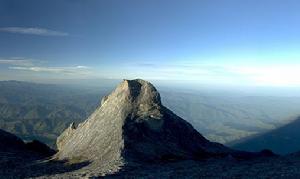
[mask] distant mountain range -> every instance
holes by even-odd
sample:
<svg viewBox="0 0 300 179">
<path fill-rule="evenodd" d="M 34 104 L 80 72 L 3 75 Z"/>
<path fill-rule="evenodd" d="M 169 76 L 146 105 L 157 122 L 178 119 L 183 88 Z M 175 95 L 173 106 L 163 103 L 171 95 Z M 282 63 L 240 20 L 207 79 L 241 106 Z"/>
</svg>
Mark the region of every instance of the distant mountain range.
<svg viewBox="0 0 300 179">
<path fill-rule="evenodd" d="M 222 90 L 214 92 L 206 91 L 185 91 L 173 89 L 167 91 L 162 88 L 161 93 L 163 103 L 181 117 L 187 120 L 199 131 L 206 137 L 211 140 L 225 144 L 250 136 L 263 133 L 277 128 L 290 122 L 300 115 L 300 97 L 269 96 L 253 96 L 232 91 L 231 93 L 222 92 Z"/>
<path fill-rule="evenodd" d="M 99 91 L 97 95 L 87 90 L 61 85 L 52 85 L 31 83 L 14 81 L 2 81 L 0 84 L 0 127 L 17 135 L 26 140 L 38 139 L 47 143 L 53 146 L 57 136 L 73 121 L 81 121 L 91 113 L 99 102 L 99 97 L 107 93 L 104 89 L 103 92 Z"/>
<path fill-rule="evenodd" d="M 78 124 L 72 123 L 57 139 L 58 152 L 53 155 L 54 151 L 50 149 L 44 144 L 38 141 L 26 143 L 16 136 L 0 129 L 0 178 L 97 178 L 101 177 L 124 178 L 258 178 L 271 178 L 275 177 L 296 178 L 300 176 L 299 164 L 300 158 L 298 152 L 287 156 L 277 156 L 269 150 L 264 150 L 260 152 L 248 152 L 231 149 L 221 144 L 209 141 L 198 132 L 186 121 L 178 116 L 161 103 L 160 94 L 152 84 L 146 81 L 138 79 L 136 80 L 125 80 L 121 83 L 108 95 L 103 97 L 101 102 L 91 115 L 83 122 Z"/>
<path fill-rule="evenodd" d="M 225 93 L 221 91 L 205 91 L 201 90 L 197 91 L 160 87 L 161 94 L 163 103 L 178 115 L 188 121 L 209 140 L 220 142 L 224 144 L 251 136 L 263 133 L 277 128 L 288 123 L 297 117 L 300 113 L 300 97 L 253 96 L 237 93 Z M 26 140 L 38 139 L 55 148 L 55 138 L 74 121 L 78 123 L 83 121 L 97 106 L 100 102 L 101 98 L 109 93 L 114 87 L 112 84 L 98 88 L 66 85 L 40 84 L 15 81 L 0 81 L 0 128 L 6 130 L 15 134 Z"/>
</svg>

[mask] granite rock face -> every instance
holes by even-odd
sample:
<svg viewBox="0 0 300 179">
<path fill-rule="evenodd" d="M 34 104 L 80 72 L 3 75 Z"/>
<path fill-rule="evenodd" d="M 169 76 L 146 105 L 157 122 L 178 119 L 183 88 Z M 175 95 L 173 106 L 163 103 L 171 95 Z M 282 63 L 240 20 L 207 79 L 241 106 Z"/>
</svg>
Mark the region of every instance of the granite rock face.
<svg viewBox="0 0 300 179">
<path fill-rule="evenodd" d="M 71 124 L 62 134 L 57 140 L 58 152 L 55 157 L 60 160 L 81 161 L 89 161 L 100 166 L 112 165 L 116 169 L 126 164 L 144 162 L 158 162 L 182 159 L 195 159 L 204 158 L 210 155 L 217 155 L 230 152 L 229 149 L 220 144 L 210 142 L 199 133 L 188 123 L 173 113 L 161 104 L 160 95 L 153 85 L 146 81 L 138 79 L 136 80 L 125 80 L 109 95 L 102 99 L 101 104 L 87 120 L 77 126 Z"/>
</svg>

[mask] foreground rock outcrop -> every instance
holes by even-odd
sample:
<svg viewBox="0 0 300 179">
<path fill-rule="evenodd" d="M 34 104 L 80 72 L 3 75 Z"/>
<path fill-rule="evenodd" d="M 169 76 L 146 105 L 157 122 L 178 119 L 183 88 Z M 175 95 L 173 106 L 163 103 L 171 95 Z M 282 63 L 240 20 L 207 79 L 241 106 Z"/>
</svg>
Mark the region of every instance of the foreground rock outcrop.
<svg viewBox="0 0 300 179">
<path fill-rule="evenodd" d="M 10 133 L 0 129 L 0 152 L 5 152 L 22 151 L 26 149 L 26 145 L 25 144 L 21 139 L 14 135 Z"/>
<path fill-rule="evenodd" d="M 13 134 L 0 129 L 0 178 L 22 178 L 31 176 L 35 176 L 38 172 L 37 167 L 33 167 L 32 171 L 29 170 L 30 166 L 36 163 L 40 160 L 46 159 L 46 158 L 51 156 L 57 152 L 50 148 L 46 145 L 36 140 L 26 143 L 21 139 Z M 46 170 L 46 167 L 41 167 L 45 170 Z M 43 174 L 46 172 L 42 172 Z"/>
<path fill-rule="evenodd" d="M 103 169 L 108 165 L 112 167 L 106 170 L 116 170 L 126 164 L 144 162 L 161 162 L 182 159 L 200 159 L 232 152 L 233 151 L 217 143 L 212 143 L 206 139 L 187 122 L 162 105 L 159 94 L 153 85 L 146 81 L 138 79 L 136 80 L 125 80 L 109 95 L 102 99 L 101 104 L 89 118 L 84 122 L 76 126 L 72 123 L 57 139 L 58 152 L 55 157 L 60 160 L 81 161 L 88 161 L 95 163 Z"/>
<path fill-rule="evenodd" d="M 21 139 L 13 134 L 10 133 L 0 129 L 0 153 L 3 154 L 10 153 L 8 154 L 21 155 L 26 154 L 41 158 L 43 157 L 47 157 L 51 156 L 56 153 L 56 151 L 52 149 L 45 144 L 37 140 L 34 140 L 30 142 L 26 143 Z"/>
</svg>

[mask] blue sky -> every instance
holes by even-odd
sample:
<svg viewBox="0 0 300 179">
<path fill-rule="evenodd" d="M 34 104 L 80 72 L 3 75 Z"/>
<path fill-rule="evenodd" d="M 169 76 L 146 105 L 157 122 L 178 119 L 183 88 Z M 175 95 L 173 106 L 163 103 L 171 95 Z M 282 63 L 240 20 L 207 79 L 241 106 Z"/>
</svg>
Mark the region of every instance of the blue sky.
<svg viewBox="0 0 300 179">
<path fill-rule="evenodd" d="M 106 78 L 120 79 L 125 78 L 143 78 L 151 80 L 171 80 L 190 81 L 196 83 L 217 84 L 284 86 L 300 86 L 300 45 L 300 2 L 296 0 L 191 0 L 184 1 L 170 0 L 157 0 L 66 0 L 0 0 L 0 80 L 12 79 L 17 80 L 56 79 L 83 79 Z"/>
</svg>

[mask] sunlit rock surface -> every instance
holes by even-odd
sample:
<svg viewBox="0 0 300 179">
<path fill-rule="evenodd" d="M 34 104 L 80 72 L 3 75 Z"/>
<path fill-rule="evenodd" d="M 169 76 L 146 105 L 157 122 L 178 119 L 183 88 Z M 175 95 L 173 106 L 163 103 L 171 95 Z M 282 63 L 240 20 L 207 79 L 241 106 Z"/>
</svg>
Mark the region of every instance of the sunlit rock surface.
<svg viewBox="0 0 300 179">
<path fill-rule="evenodd" d="M 125 80 L 109 95 L 102 100 L 101 104 L 88 119 L 76 127 L 72 123 L 57 140 L 58 151 L 56 158 L 61 160 L 80 161 L 88 161 L 100 168 L 104 173 L 111 170 L 116 171 L 128 164 L 143 162 L 160 162 L 172 160 L 187 159 L 199 159 L 208 157 L 210 155 L 217 155 L 230 152 L 231 150 L 219 144 L 208 141 L 188 123 L 173 113 L 161 104 L 160 96 L 154 86 L 148 82 L 143 80 L 138 79 L 136 80 Z"/>
</svg>

